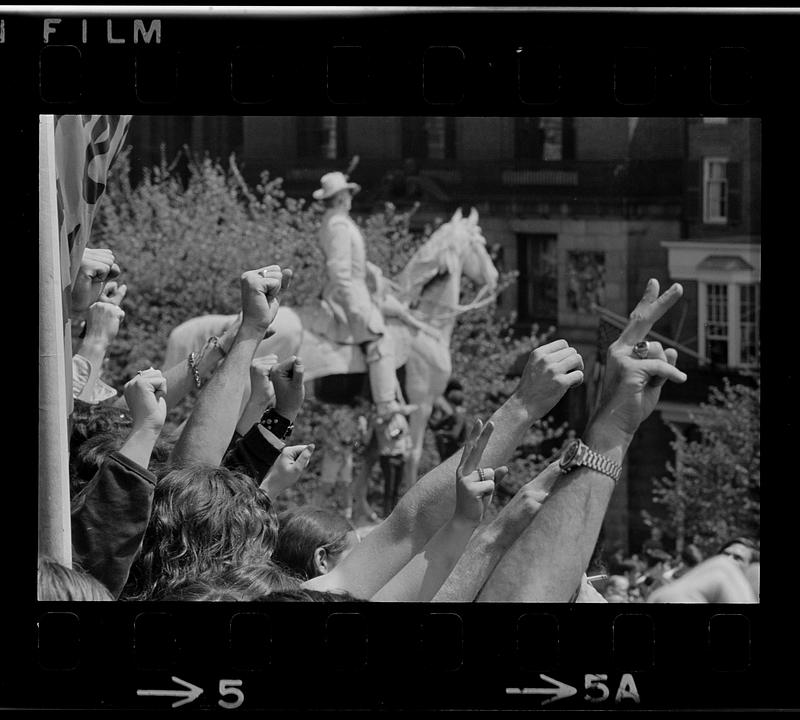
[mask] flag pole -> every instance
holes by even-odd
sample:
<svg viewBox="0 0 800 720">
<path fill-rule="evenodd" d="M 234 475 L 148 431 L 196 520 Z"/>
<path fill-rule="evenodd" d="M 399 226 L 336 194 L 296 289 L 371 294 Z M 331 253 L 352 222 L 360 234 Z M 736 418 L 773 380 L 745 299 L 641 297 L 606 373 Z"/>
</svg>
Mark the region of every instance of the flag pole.
<svg viewBox="0 0 800 720">
<path fill-rule="evenodd" d="M 54 125 L 53 115 L 41 115 L 39 125 L 39 414 L 38 489 L 38 540 L 39 552 L 68 567 L 72 566 L 68 457 L 68 392 L 65 369 L 64 316 L 62 297 L 62 270 L 57 211 Z"/>
</svg>

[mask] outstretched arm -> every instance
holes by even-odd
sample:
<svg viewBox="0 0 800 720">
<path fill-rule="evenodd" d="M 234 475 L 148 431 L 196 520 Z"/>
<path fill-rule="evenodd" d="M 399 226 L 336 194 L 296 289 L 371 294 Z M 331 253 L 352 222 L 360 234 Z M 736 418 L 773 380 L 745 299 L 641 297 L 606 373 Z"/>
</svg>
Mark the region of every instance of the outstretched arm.
<svg viewBox="0 0 800 720">
<path fill-rule="evenodd" d="M 614 479 L 589 468 L 581 467 L 570 472 L 555 484 L 550 496 L 535 519 L 497 566 L 478 599 L 482 601 L 526 601 L 567 602 L 579 586 L 591 556 L 615 483 Z M 620 465 L 638 425 L 654 410 L 663 384 L 667 379 L 682 383 L 687 377 L 675 368 L 677 352 L 673 350 L 664 351 L 658 343 L 651 343 L 651 359 L 637 359 L 632 354 L 634 344 L 644 338 L 655 323 L 682 295 L 682 287 L 676 284 L 659 297 L 659 282 L 650 279 L 643 298 L 632 313 L 630 322 L 617 341 L 609 348 L 607 373 L 600 406 L 596 415 L 589 423 L 584 440 L 589 447 Z"/>
<path fill-rule="evenodd" d="M 171 454 L 171 461 L 179 465 L 202 463 L 219 465 L 232 437 L 239 417 L 240 405 L 251 362 L 258 346 L 277 313 L 279 292 L 290 282 L 291 271 L 272 266 L 244 273 L 241 280 L 243 319 L 232 346 L 223 364 L 200 393 L 195 407 Z"/>
<path fill-rule="evenodd" d="M 495 481 L 500 482 L 507 472 L 507 468 L 483 468 L 479 475 L 482 449 L 487 445 L 493 429 L 490 422 L 484 429 L 479 419 L 474 425 L 455 475 L 456 495 L 456 508 L 452 517 L 435 533 L 422 552 L 417 555 L 374 596 L 372 600 L 431 600 L 457 563 L 476 528 L 480 523 L 492 497 Z"/>
<path fill-rule="evenodd" d="M 456 453 L 420 479 L 402 498 L 388 518 L 376 528 L 330 573 L 308 581 L 305 585 L 319 589 L 342 588 L 359 597 L 371 597 L 417 554 L 452 514 L 455 506 L 455 492 L 452 480 L 460 461 L 463 450 Z M 483 464 L 490 467 L 499 467 L 507 462 L 533 422 L 546 415 L 572 386 L 583 381 L 583 362 L 576 350 L 564 340 L 557 340 L 534 350 L 530 355 L 515 393 L 490 418 L 494 431 L 483 453 Z"/>
<path fill-rule="evenodd" d="M 746 577 L 733 560 L 722 555 L 712 557 L 696 566 L 678 579 L 653 591 L 646 602 L 657 603 L 754 603 L 758 600 Z"/>
<path fill-rule="evenodd" d="M 472 602 L 476 597 L 501 558 L 517 539 L 540 509 L 548 494 L 548 490 L 561 472 L 555 462 L 521 488 L 504 507 L 494 520 L 481 528 L 472 537 L 452 571 L 433 598 L 433 602 Z"/>
</svg>

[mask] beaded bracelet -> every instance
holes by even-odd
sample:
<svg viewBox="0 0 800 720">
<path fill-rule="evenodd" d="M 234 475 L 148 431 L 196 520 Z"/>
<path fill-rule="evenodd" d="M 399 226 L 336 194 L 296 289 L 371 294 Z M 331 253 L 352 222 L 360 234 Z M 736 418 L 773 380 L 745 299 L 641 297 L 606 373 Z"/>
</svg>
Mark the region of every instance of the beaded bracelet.
<svg viewBox="0 0 800 720">
<path fill-rule="evenodd" d="M 193 351 L 189 355 L 187 359 L 187 363 L 189 368 L 193 374 L 195 383 L 198 389 L 201 388 L 201 381 L 199 373 L 197 366 L 197 353 Z"/>
</svg>

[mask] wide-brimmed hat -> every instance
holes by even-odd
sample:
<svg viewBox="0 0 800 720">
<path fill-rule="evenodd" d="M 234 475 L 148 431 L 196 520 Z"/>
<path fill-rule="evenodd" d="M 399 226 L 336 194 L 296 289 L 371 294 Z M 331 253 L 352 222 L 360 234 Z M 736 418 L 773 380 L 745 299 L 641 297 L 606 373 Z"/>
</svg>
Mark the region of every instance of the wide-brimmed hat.
<svg viewBox="0 0 800 720">
<path fill-rule="evenodd" d="M 332 172 L 324 175 L 320 181 L 321 187 L 312 193 L 313 199 L 320 200 L 326 199 L 345 189 L 349 190 L 354 194 L 360 191 L 360 187 L 357 183 L 349 182 L 346 176 L 340 172 Z"/>
</svg>

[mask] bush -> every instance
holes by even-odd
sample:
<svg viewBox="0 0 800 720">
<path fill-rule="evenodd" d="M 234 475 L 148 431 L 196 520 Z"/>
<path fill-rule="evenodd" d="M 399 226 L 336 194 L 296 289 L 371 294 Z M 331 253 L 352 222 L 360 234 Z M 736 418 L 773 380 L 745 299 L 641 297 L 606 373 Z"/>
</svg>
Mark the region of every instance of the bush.
<svg viewBox="0 0 800 720">
<path fill-rule="evenodd" d="M 705 555 L 715 553 L 723 543 L 736 536 L 746 535 L 758 538 L 760 524 L 760 381 L 753 387 L 731 384 L 726 377 L 722 388 L 711 387 L 707 401 L 693 418 L 698 430 L 698 439 L 690 439 L 673 427 L 676 438 L 672 445 L 677 461 L 668 465 L 669 476 L 654 480 L 653 501 L 665 509 L 666 516 L 661 518 L 645 515 L 645 520 L 677 538 L 678 547 L 694 541 Z"/>
<path fill-rule="evenodd" d="M 227 168 L 207 157 L 190 161 L 188 177 L 184 180 L 170 170 L 164 158 L 158 167 L 147 169 L 140 184 L 131 186 L 128 151 L 122 153 L 116 162 L 93 227 L 92 246 L 112 248 L 124 274 L 119 278 L 129 286 L 123 307 L 127 315 L 109 355 L 104 379 L 119 389 L 140 367 L 161 367 L 170 330 L 190 318 L 209 313 L 233 314 L 240 310 L 239 277 L 247 269 L 274 263 L 293 268 L 296 276 L 282 300 L 287 306 L 308 303 L 320 295 L 325 277 L 324 256 L 316 238 L 323 210 L 322 204 L 286 197 L 281 181 L 264 172 L 254 190 L 244 182 L 231 156 Z M 486 419 L 517 383 L 506 377 L 504 369 L 539 342 L 538 338 L 513 339 L 509 319 L 497 318 L 494 305 L 460 316 L 451 343 L 454 373 L 468 388 L 467 409 L 471 416 Z M 390 277 L 396 275 L 426 238 L 409 230 L 410 212 L 400 213 L 389 203 L 382 212 L 370 215 L 361 224 L 367 240 L 368 257 Z M 331 409 L 311 399 L 298 418 L 295 437 L 318 443 L 306 480 L 296 492 L 314 490 L 325 439 L 331 437 Z M 545 460 L 537 453 L 542 441 L 564 432 L 545 423 L 533 429 L 514 459 L 507 487 L 514 488 L 531 477 Z M 423 473 L 439 463 L 431 436 L 428 432 L 421 468 Z M 191 399 L 170 414 L 170 427 L 179 423 L 191 412 Z M 514 273 L 501 277 L 501 288 L 514 281 Z M 506 496 L 498 492 L 498 503 Z"/>
</svg>

